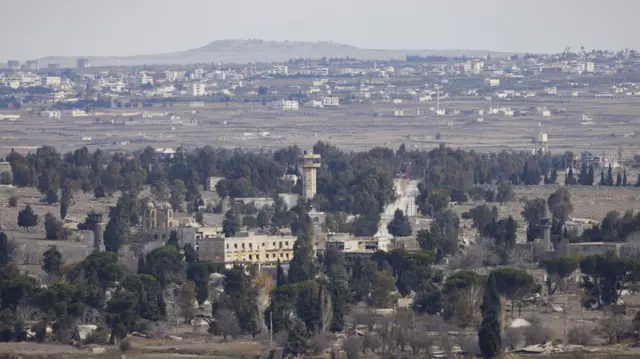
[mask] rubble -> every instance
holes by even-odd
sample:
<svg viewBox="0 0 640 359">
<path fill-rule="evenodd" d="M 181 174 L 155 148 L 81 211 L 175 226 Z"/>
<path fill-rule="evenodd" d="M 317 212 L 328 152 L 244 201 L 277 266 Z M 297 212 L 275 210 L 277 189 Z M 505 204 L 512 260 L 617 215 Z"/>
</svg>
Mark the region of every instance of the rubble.
<svg viewBox="0 0 640 359">
<path fill-rule="evenodd" d="M 567 352 L 575 351 L 579 350 L 591 352 L 595 350 L 579 345 L 565 345 L 561 344 L 555 345 L 551 342 L 547 342 L 549 343 L 536 345 L 531 345 L 520 348 L 515 349 L 510 352 L 512 353 L 521 354 L 544 355 Z"/>
</svg>

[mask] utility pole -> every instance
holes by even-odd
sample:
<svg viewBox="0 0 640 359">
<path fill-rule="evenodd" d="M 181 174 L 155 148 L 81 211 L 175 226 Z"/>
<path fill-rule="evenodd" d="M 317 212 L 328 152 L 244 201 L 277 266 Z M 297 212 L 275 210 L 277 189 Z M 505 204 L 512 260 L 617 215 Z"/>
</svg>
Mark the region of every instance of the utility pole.
<svg viewBox="0 0 640 359">
<path fill-rule="evenodd" d="M 273 325 L 272 318 L 273 312 L 272 310 L 269 316 L 270 321 L 269 330 L 270 339 L 269 340 L 270 348 L 274 347 L 273 346 Z"/>
</svg>

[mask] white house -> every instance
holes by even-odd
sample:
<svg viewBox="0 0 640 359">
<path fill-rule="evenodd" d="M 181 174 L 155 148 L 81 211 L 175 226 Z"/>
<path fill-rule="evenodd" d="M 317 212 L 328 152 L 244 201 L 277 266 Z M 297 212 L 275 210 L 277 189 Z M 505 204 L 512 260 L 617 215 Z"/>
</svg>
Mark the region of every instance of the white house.
<svg viewBox="0 0 640 359">
<path fill-rule="evenodd" d="M 273 110 L 282 111 L 295 111 L 299 110 L 299 103 L 296 101 L 291 101 L 279 100 L 281 101 L 277 101 L 271 102 L 271 103 L 269 107 Z"/>
<path fill-rule="evenodd" d="M 339 105 L 340 100 L 339 97 L 328 97 L 328 96 L 322 98 L 322 105 L 325 107 L 338 107 Z"/>
<path fill-rule="evenodd" d="M 205 94 L 205 88 L 204 84 L 200 83 L 192 83 L 190 86 L 190 92 L 191 96 L 204 96 Z"/>
</svg>

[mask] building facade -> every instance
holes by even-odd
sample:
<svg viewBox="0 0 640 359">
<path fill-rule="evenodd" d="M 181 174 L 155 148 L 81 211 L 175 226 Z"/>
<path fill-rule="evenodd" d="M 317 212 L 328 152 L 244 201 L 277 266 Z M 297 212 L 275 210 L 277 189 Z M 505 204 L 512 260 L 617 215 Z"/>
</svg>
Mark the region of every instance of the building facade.
<svg viewBox="0 0 640 359">
<path fill-rule="evenodd" d="M 297 237 L 285 235 L 280 236 L 258 235 L 251 232 L 240 232 L 234 237 L 205 237 L 200 240 L 198 244 L 198 255 L 201 260 L 207 260 L 229 267 L 236 263 L 241 264 L 255 264 L 269 266 L 276 265 L 278 261 L 286 263 L 292 259 L 293 255 L 293 247 Z"/>
</svg>

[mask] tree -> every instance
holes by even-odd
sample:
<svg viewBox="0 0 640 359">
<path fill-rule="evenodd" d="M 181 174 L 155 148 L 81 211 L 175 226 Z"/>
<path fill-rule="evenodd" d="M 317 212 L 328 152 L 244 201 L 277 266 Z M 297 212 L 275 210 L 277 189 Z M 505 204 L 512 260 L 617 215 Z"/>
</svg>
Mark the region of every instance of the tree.
<svg viewBox="0 0 640 359">
<path fill-rule="evenodd" d="M 121 284 L 122 288 L 130 292 L 138 293 L 138 297 L 137 314 L 140 318 L 151 321 L 157 321 L 162 319 L 165 317 L 166 311 L 164 300 L 162 298 L 162 289 L 154 277 L 146 274 L 139 274 L 126 277 Z"/>
<path fill-rule="evenodd" d="M 195 219 L 196 223 L 201 224 L 199 225 L 204 226 L 204 213 L 201 211 L 197 211 L 195 215 Z"/>
<path fill-rule="evenodd" d="M 178 235 L 177 231 L 176 230 L 172 230 L 170 234 L 170 235 L 169 239 L 166 244 L 168 246 L 173 246 L 180 250 Z"/>
<path fill-rule="evenodd" d="M 176 282 L 179 274 L 183 269 L 182 261 L 183 257 L 178 247 L 171 245 L 167 245 L 162 247 L 154 249 L 146 255 L 144 268 L 142 272 L 141 272 L 139 267 L 139 272 L 150 275 L 157 279 L 157 280 L 163 289 L 167 284 Z"/>
<path fill-rule="evenodd" d="M 616 181 L 615 185 L 619 187 L 620 186 L 622 185 L 623 178 L 622 180 L 622 174 L 619 172 L 618 171 L 616 177 Z"/>
<path fill-rule="evenodd" d="M 0 173 L 0 184 L 5 185 L 11 185 L 13 182 L 13 177 L 11 172 L 5 171 Z"/>
<path fill-rule="evenodd" d="M 185 198 L 187 191 L 185 184 L 182 180 L 177 179 L 172 182 L 170 193 L 170 203 L 175 211 L 181 211 Z"/>
<path fill-rule="evenodd" d="M 110 327 L 111 333 L 109 343 L 114 344 L 120 340 L 125 338 L 128 333 L 133 329 L 138 317 L 137 312 L 137 308 L 139 300 L 139 294 L 134 292 L 124 291 L 118 291 L 107 304 L 106 310 L 107 318 L 107 323 Z"/>
<path fill-rule="evenodd" d="M 512 184 L 506 181 L 499 181 L 497 187 L 496 198 L 495 200 L 500 203 L 504 203 L 512 201 L 515 197 L 515 193 Z M 539 183 L 539 178 L 538 181 Z"/>
<path fill-rule="evenodd" d="M 72 202 L 72 198 L 73 194 L 72 190 L 67 186 L 65 186 L 62 190 L 62 194 L 60 202 L 60 216 L 63 221 L 66 217 L 68 209 Z"/>
<path fill-rule="evenodd" d="M 18 226 L 27 228 L 36 226 L 38 222 L 38 215 L 34 213 L 33 209 L 30 205 L 26 205 L 24 209 L 19 212 L 18 217 Z"/>
<path fill-rule="evenodd" d="M 402 210 L 396 209 L 394 214 L 394 218 L 388 223 L 387 228 L 390 234 L 396 237 L 404 237 L 412 235 L 412 229 L 409 220 L 408 216 L 405 216 Z"/>
<path fill-rule="evenodd" d="M 431 225 L 429 230 L 422 230 L 417 233 L 417 239 L 423 249 L 434 251 L 436 255 L 436 259 L 440 261 L 449 255 L 456 253 L 458 249 L 459 231 L 460 220 L 452 210 L 448 210 L 437 214 Z"/>
<path fill-rule="evenodd" d="M 478 333 L 478 341 L 481 352 L 484 359 L 497 359 L 500 353 L 502 345 L 501 338 L 501 327 L 500 323 L 501 303 L 500 296 L 497 289 L 493 272 L 489 276 L 487 287 L 486 286 L 483 302 L 481 307 L 482 317 L 482 321 Z"/>
<path fill-rule="evenodd" d="M 276 286 L 278 287 L 286 284 L 287 282 L 287 278 L 281 263 L 280 259 L 277 260 L 276 273 Z"/>
<path fill-rule="evenodd" d="M 612 165 L 610 164 L 608 168 L 607 176 L 606 181 L 607 186 L 613 186 L 614 184 L 613 174 Z"/>
<path fill-rule="evenodd" d="M 57 278 L 60 274 L 60 270 L 62 265 L 62 254 L 57 250 L 57 246 L 51 246 L 43 255 L 43 262 L 42 269 L 48 274 Z"/>
<path fill-rule="evenodd" d="M 9 240 L 7 236 L 4 232 L 0 232 L 0 268 L 4 268 L 10 261 L 13 255 L 14 246 Z"/>
<path fill-rule="evenodd" d="M 390 301 L 390 293 L 395 290 L 395 281 L 390 270 L 375 270 L 371 275 L 370 284 L 371 286 L 370 291 L 370 295 L 368 299 L 369 305 L 375 308 L 388 308 Z"/>
<path fill-rule="evenodd" d="M 46 233 L 46 239 L 52 240 L 59 239 L 64 239 L 64 230 L 62 222 L 57 219 L 54 215 L 49 212 L 45 216 L 44 224 Z"/>
<path fill-rule="evenodd" d="M 315 254 L 313 247 L 313 239 L 310 233 L 297 238 L 293 248 L 293 257 L 290 263 L 289 270 L 288 282 L 293 284 L 310 280 L 315 279 L 317 272 L 317 268 Z"/>
<path fill-rule="evenodd" d="M 327 289 L 331 296 L 332 316 L 330 329 L 334 332 L 339 332 L 343 330 L 345 325 L 344 318 L 348 312 L 350 299 L 349 278 L 346 271 L 345 264 L 344 254 L 336 248 L 330 248 L 325 252 L 324 263 L 324 270 L 328 280 Z"/>
<path fill-rule="evenodd" d="M 621 258 L 611 253 L 605 255 L 595 255 L 584 257 L 580 262 L 580 269 L 585 278 L 583 285 L 586 297 L 583 302 L 584 306 L 591 307 L 595 306 L 600 307 L 614 305 L 616 304 L 626 283 L 632 281 L 637 281 L 640 267 L 640 263 L 630 258 Z"/>
<path fill-rule="evenodd" d="M 576 183 L 576 182 L 574 174 L 573 169 L 574 168 L 570 167 L 568 172 L 565 178 L 565 186 L 571 185 L 575 185 Z"/>
<path fill-rule="evenodd" d="M 215 328 L 214 333 L 219 334 L 223 336 L 223 341 L 227 341 L 228 336 L 235 338 L 240 334 L 241 330 L 238 323 L 238 320 L 234 312 L 228 309 L 224 308 L 219 310 L 215 318 Z"/>
<path fill-rule="evenodd" d="M 625 169 L 623 173 L 622 182 L 622 186 L 628 186 L 627 170 Z"/>
<path fill-rule="evenodd" d="M 231 209 L 225 213 L 225 217 L 222 224 L 223 232 L 225 235 L 225 237 L 233 237 L 240 231 L 242 224 L 240 218 L 235 211 L 235 210 Z"/>
<path fill-rule="evenodd" d="M 554 219 L 556 219 L 560 225 L 564 225 L 567 220 L 569 216 L 573 211 L 573 206 L 571 202 L 571 194 L 567 188 L 560 188 L 549 196 L 547 203 L 549 210 L 552 214 Z"/>
<path fill-rule="evenodd" d="M 558 257 L 541 261 L 541 265 L 546 269 L 547 277 L 546 283 L 549 295 L 553 295 L 558 288 L 579 266 L 579 258 L 574 256 L 567 256 L 565 257 Z"/>
</svg>

